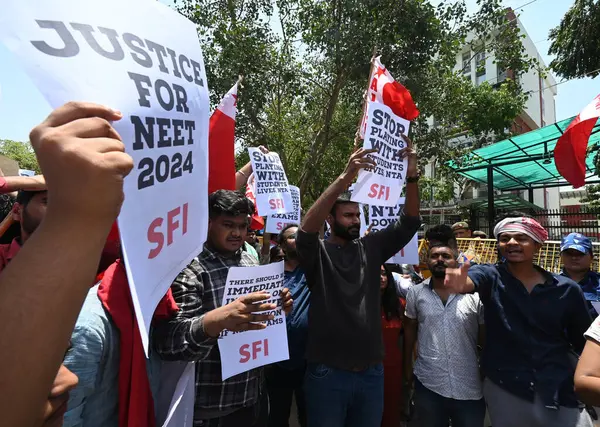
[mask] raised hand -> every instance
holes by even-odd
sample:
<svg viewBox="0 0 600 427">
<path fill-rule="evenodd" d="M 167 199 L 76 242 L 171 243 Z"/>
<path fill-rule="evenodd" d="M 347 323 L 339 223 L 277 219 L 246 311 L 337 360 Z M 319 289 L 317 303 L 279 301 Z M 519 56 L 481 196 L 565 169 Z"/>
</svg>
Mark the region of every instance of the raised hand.
<svg viewBox="0 0 600 427">
<path fill-rule="evenodd" d="M 414 177 L 418 175 L 418 167 L 417 154 L 414 148 L 412 140 L 406 135 L 402 134 L 402 137 L 406 143 L 406 147 L 400 150 L 400 158 L 408 158 L 406 176 L 409 177 Z"/>
<path fill-rule="evenodd" d="M 30 140 L 40 164 L 48 190 L 48 213 L 59 210 L 64 219 L 85 218 L 91 225 L 100 222 L 112 223 L 118 214 L 124 198 L 123 183 L 125 176 L 131 171 L 133 164 L 132 158 L 124 152 L 124 146 L 118 133 L 112 126 L 110 122 L 122 119 L 121 113 L 104 106 L 90 103 L 70 102 L 52 112 L 46 120 L 32 130 Z"/>
<path fill-rule="evenodd" d="M 357 176 L 360 170 L 363 169 L 372 168 L 376 167 L 376 162 L 371 158 L 367 155 L 377 152 L 377 149 L 367 149 L 361 148 L 352 153 L 348 162 L 345 170 L 342 175 L 346 181 L 350 182 L 354 180 Z"/>
<path fill-rule="evenodd" d="M 282 306 L 285 314 L 288 315 L 290 314 L 293 308 L 293 302 L 292 295 L 288 288 L 283 288 L 281 292 L 281 296 Z"/>
<path fill-rule="evenodd" d="M 467 293 L 473 290 L 471 285 L 469 285 L 468 272 L 471 263 L 467 262 L 458 268 L 446 268 L 446 275 L 444 281 L 444 286 L 452 293 L 456 294 L 460 294 Z"/>
</svg>

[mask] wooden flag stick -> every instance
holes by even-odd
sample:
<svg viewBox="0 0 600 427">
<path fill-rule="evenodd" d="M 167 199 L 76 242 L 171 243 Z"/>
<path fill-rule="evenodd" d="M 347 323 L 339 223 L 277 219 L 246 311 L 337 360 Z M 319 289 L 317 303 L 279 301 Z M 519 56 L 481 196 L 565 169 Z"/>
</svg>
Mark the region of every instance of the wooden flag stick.
<svg viewBox="0 0 600 427">
<path fill-rule="evenodd" d="M 367 109 L 367 101 L 369 90 L 371 83 L 371 76 L 373 75 L 375 60 L 377 53 L 377 47 L 374 46 L 371 61 L 371 65 L 368 78 L 368 82 L 367 87 L 364 93 L 363 100 L 362 113 L 359 119 L 358 127 L 355 135 L 354 144 L 354 150 L 356 150 L 361 139 L 360 134 L 361 125 Z"/>
<path fill-rule="evenodd" d="M 0 224 L 0 237 L 2 237 L 13 224 L 14 220 L 12 215 L 12 211 L 8 213 L 8 214 L 2 221 Z"/>
</svg>

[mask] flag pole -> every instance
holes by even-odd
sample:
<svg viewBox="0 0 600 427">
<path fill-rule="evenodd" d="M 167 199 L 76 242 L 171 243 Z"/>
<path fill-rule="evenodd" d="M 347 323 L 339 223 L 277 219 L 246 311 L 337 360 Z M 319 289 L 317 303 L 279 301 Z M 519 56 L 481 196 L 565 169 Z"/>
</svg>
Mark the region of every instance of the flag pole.
<svg viewBox="0 0 600 427">
<path fill-rule="evenodd" d="M 237 84 L 239 88 L 243 88 L 243 87 L 242 83 L 244 79 L 244 75 L 242 74 L 241 73 L 238 77 L 238 79 L 236 83 L 236 86 Z"/>
<path fill-rule="evenodd" d="M 361 140 L 360 135 L 360 130 L 362 123 L 364 117 L 366 112 L 367 106 L 367 101 L 369 88 L 371 84 L 371 77 L 373 73 L 374 69 L 375 60 L 377 53 L 377 47 L 375 46 L 373 50 L 370 69 L 368 79 L 368 84 L 363 96 L 363 100 L 362 113 L 360 117 L 354 141 L 354 151 L 358 148 L 359 141 Z"/>
<path fill-rule="evenodd" d="M 14 221 L 12 215 L 12 211 L 8 213 L 8 214 L 2 221 L 0 224 L 0 237 L 2 237 L 14 223 Z"/>
</svg>

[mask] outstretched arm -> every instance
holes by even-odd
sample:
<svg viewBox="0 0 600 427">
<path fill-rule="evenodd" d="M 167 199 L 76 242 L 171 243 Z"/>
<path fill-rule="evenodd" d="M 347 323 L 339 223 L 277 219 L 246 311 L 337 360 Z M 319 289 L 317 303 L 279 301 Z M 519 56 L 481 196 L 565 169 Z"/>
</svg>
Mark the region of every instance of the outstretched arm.
<svg viewBox="0 0 600 427">
<path fill-rule="evenodd" d="M 41 420 L 44 406 L 54 379 L 60 366 L 74 326 L 85 297 L 94 280 L 100 256 L 110 229 L 119 212 L 123 199 L 123 180 L 133 166 L 132 158 L 124 153 L 124 146 L 110 122 L 121 119 L 122 114 L 97 104 L 70 103 L 53 111 L 45 121 L 31 132 L 30 138 L 48 186 L 48 204 L 45 218 L 18 254 L 0 275 L 0 341 L 11 345 L 0 352 L 0 410 L 3 426 L 33 426 Z M 74 243 L 73 235 L 86 236 Z"/>
<path fill-rule="evenodd" d="M 312 206 L 307 213 L 302 224 L 302 230 L 307 233 L 318 233 L 321 229 L 335 202 L 341 193 L 345 191 L 356 177 L 361 169 L 368 168 L 376 166 L 375 161 L 366 156 L 377 151 L 374 149 L 366 150 L 362 148 L 352 154 L 344 171 L 325 191 Z"/>
<path fill-rule="evenodd" d="M 468 272 L 470 267 L 470 263 L 468 261 L 460 267 L 455 269 L 453 268 L 446 268 L 446 276 L 444 282 L 444 286 L 452 293 L 458 294 L 462 294 L 471 293 L 475 291 L 475 285 L 473 281 L 468 276 Z"/>
<path fill-rule="evenodd" d="M 40 175 L 41 176 L 34 176 L 30 177 L 26 176 L 12 176 L 0 177 L 0 194 L 16 192 L 21 190 L 26 191 L 41 191 L 46 190 L 46 186 L 44 177 Z"/>
</svg>

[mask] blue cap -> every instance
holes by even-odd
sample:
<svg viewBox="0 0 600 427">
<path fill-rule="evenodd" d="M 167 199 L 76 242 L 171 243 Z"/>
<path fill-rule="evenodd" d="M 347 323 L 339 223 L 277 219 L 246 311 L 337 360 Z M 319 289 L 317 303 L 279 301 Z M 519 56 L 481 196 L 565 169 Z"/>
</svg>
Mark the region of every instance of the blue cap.
<svg viewBox="0 0 600 427">
<path fill-rule="evenodd" d="M 574 249 L 584 254 L 589 253 L 593 253 L 593 246 L 591 240 L 587 237 L 579 233 L 572 233 L 567 236 L 563 238 L 561 245 L 561 252 L 570 249 Z"/>
</svg>

